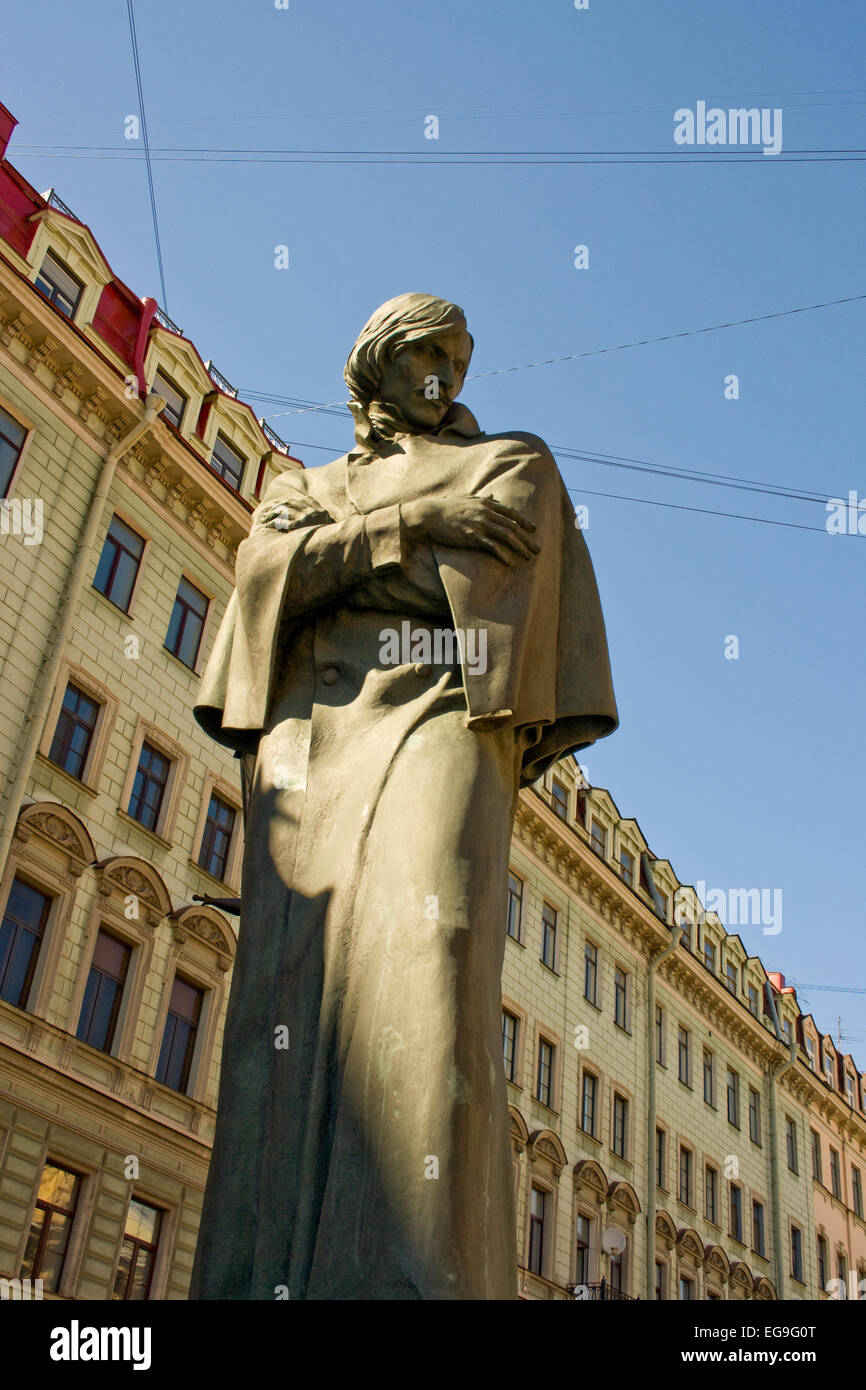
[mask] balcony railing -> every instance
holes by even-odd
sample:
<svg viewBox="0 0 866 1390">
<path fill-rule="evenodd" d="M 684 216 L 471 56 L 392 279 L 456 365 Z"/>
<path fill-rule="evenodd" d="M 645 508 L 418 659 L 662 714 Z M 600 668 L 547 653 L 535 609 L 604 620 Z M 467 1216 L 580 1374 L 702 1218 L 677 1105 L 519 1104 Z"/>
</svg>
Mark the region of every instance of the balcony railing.
<svg viewBox="0 0 866 1390">
<path fill-rule="evenodd" d="M 77 217 L 65 202 L 56 194 L 55 190 L 52 186 L 42 195 L 50 207 L 54 208 L 74 220 L 79 221 Z"/>
<path fill-rule="evenodd" d="M 205 364 L 207 370 L 211 378 L 221 391 L 234 398 L 237 398 L 238 392 L 224 376 L 218 371 L 209 359 Z"/>
<path fill-rule="evenodd" d="M 639 1301 L 639 1299 L 620 1290 L 613 1288 L 603 1278 L 601 1281 L 586 1284 L 570 1285 L 568 1287 L 575 1301 Z"/>
<path fill-rule="evenodd" d="M 286 456 L 290 456 L 290 448 L 273 430 L 264 419 L 260 419 L 259 423 L 263 433 L 268 441 L 272 446 L 274 450 Z"/>
<path fill-rule="evenodd" d="M 182 330 L 158 305 L 155 314 L 156 319 L 163 327 L 179 336 L 183 336 Z"/>
</svg>

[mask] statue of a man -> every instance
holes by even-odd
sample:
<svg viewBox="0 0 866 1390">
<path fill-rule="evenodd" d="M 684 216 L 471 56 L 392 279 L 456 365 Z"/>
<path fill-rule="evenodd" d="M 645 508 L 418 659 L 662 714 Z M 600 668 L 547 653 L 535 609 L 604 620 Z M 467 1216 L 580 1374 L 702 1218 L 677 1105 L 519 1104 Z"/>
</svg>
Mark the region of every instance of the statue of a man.
<svg viewBox="0 0 866 1390">
<path fill-rule="evenodd" d="M 469 410 L 456 404 L 474 345 L 459 307 L 429 295 L 405 294 L 382 305 L 363 329 L 345 366 L 358 442 L 347 455 L 319 469 L 284 472 L 269 488 L 237 553 L 236 586 L 205 675 L 195 715 L 204 728 L 241 755 L 245 793 L 245 845 L 239 946 L 226 1022 L 216 1134 L 190 1297 L 196 1299 L 514 1299 L 517 1263 L 512 1156 L 501 1043 L 501 988 L 509 849 L 518 792 L 559 757 L 613 731 L 617 722 L 601 608 L 586 546 L 553 458 L 541 439 L 524 433 L 484 435 Z"/>
</svg>

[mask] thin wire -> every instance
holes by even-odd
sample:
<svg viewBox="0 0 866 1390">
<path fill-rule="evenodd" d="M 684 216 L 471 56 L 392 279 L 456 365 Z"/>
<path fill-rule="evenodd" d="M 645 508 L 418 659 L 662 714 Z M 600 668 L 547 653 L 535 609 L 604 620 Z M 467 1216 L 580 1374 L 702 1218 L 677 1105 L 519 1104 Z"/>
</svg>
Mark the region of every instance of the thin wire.
<svg viewBox="0 0 866 1390">
<path fill-rule="evenodd" d="M 699 335 L 730 328 L 770 320 L 848 303 L 866 300 L 865 293 L 786 310 L 746 318 L 617 345 L 544 359 L 506 368 L 468 374 L 466 380 L 477 380 L 547 365 L 556 364 Z M 299 414 L 333 410 L 345 402 L 308 405 L 290 410 L 271 414 L 264 418 L 268 420 Z M 264 399 L 255 392 L 239 388 L 241 393 Z"/>
<path fill-rule="evenodd" d="M 829 534 L 825 527 L 819 527 L 744 514 L 730 513 L 718 510 L 701 508 L 638 497 L 567 487 L 568 491 L 578 496 L 586 495 L 603 497 L 615 500 L 626 500 L 659 507 L 721 517 L 751 521 L 763 524 L 810 531 L 825 535 Z M 852 538 L 866 539 L 866 536 L 852 532 L 847 534 Z"/>
<path fill-rule="evenodd" d="M 147 131 L 146 118 L 133 5 L 133 0 L 127 0 L 127 5 L 132 47 L 132 51 L 140 114 L 141 125 L 152 215 L 162 298 L 162 308 L 168 313 L 168 304 L 160 239 L 150 148 Z"/>
</svg>

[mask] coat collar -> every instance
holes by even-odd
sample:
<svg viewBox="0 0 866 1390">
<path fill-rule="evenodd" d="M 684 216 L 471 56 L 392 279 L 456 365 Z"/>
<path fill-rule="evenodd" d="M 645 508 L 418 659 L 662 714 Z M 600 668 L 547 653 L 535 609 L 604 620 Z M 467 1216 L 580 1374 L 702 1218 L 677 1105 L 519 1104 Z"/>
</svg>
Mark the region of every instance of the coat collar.
<svg viewBox="0 0 866 1390">
<path fill-rule="evenodd" d="M 452 434 L 468 438 L 481 436 L 481 430 L 473 413 L 463 403 L 454 403 L 450 407 L 438 429 L 420 437 L 443 438 Z M 374 461 L 379 455 L 357 446 L 345 456 L 347 464 L 366 464 Z M 398 443 L 401 439 L 419 437 L 408 433 L 395 435 L 394 443 Z"/>
</svg>

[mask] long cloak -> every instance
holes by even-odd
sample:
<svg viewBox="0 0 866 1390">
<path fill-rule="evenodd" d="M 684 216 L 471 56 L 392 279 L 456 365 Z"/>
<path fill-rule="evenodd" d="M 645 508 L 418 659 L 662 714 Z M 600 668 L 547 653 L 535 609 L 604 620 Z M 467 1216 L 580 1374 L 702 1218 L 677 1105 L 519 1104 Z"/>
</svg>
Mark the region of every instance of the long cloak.
<svg viewBox="0 0 866 1390">
<path fill-rule="evenodd" d="M 617 721 L 603 622 L 591 563 L 564 486 L 547 447 L 532 435 L 482 436 L 470 412 L 459 406 L 436 435 L 400 436 L 380 455 L 352 453 L 319 470 L 285 473 L 272 484 L 238 553 L 236 585 L 204 679 L 195 715 L 205 729 L 242 755 L 247 791 L 241 929 L 225 1031 L 218 1117 L 190 1298 L 220 1299 L 513 1299 L 516 1295 L 514 1192 L 501 1042 L 501 987 L 508 857 L 517 792 L 560 756 L 614 730 Z M 508 566 L 482 550 L 409 544 L 398 507 L 414 497 L 493 496 L 534 522 L 540 554 Z M 486 633 L 486 662 L 436 660 L 434 636 L 443 629 Z M 395 660 L 383 637 L 406 623 L 416 646 Z M 275 501 L 286 505 L 288 532 L 261 525 L 259 518 Z"/>
</svg>

